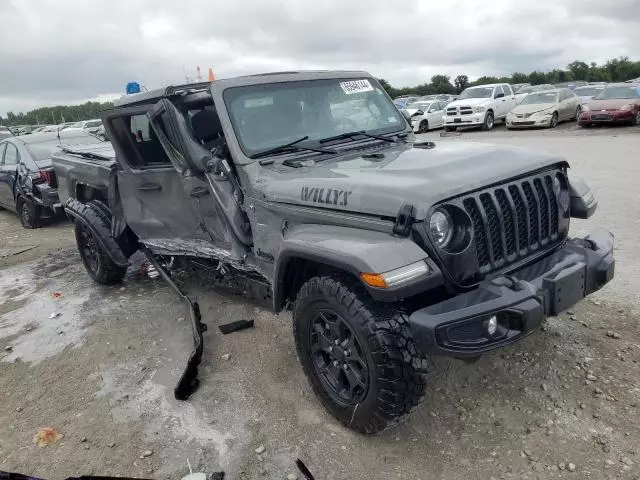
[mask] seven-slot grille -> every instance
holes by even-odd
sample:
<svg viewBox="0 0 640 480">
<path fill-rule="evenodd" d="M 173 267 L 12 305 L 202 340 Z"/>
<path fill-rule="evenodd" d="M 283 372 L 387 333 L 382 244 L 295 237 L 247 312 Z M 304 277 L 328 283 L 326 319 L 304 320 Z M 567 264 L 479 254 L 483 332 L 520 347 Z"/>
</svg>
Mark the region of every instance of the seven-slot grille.
<svg viewBox="0 0 640 480">
<path fill-rule="evenodd" d="M 472 220 L 475 244 L 477 253 L 480 273 L 484 274 L 494 271 L 539 252 L 541 248 L 554 246 L 564 239 L 564 233 L 560 231 L 560 213 L 557 199 L 553 191 L 553 177 L 558 171 L 551 171 L 486 190 L 463 198 L 462 204 Z"/>
</svg>

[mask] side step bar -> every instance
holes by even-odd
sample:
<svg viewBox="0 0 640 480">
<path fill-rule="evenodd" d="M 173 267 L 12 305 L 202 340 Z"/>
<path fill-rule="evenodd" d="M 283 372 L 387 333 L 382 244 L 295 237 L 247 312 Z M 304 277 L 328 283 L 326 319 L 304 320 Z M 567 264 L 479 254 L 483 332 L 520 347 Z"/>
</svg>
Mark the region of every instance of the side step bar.
<svg viewBox="0 0 640 480">
<path fill-rule="evenodd" d="M 197 302 L 191 300 L 177 285 L 172 279 L 169 272 L 163 267 L 152 252 L 145 245 L 140 245 L 140 249 L 147 257 L 162 277 L 189 307 L 194 346 L 193 350 L 188 360 L 187 365 L 178 383 L 174 389 L 174 395 L 177 400 L 187 400 L 198 388 L 200 384 L 198 377 L 198 367 L 201 362 L 203 351 L 203 332 L 207 331 L 207 326 L 201 322 L 201 315 L 199 305 Z"/>
</svg>

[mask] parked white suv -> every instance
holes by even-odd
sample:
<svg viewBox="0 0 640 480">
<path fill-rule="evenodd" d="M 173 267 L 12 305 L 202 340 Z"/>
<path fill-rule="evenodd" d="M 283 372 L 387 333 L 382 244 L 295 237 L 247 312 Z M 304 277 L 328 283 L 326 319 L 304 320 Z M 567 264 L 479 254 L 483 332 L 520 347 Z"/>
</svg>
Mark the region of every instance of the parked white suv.
<svg viewBox="0 0 640 480">
<path fill-rule="evenodd" d="M 462 126 L 477 126 L 485 130 L 491 130 L 496 120 L 504 121 L 508 112 L 516 106 L 516 98 L 510 84 L 490 84 L 467 88 L 460 95 L 457 100 L 447 105 L 443 118 L 445 131 L 452 131 Z"/>
</svg>

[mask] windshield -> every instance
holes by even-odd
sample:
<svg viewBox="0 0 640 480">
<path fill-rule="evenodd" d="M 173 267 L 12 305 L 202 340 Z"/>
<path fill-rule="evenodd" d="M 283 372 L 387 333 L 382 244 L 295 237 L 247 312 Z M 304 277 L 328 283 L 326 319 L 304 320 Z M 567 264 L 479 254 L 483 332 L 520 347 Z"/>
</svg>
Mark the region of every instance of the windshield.
<svg viewBox="0 0 640 480">
<path fill-rule="evenodd" d="M 414 102 L 407 105 L 407 108 L 412 109 L 417 109 L 425 111 L 428 110 L 429 106 L 430 106 L 431 102 L 417 101 L 419 102 Z"/>
<path fill-rule="evenodd" d="M 488 98 L 492 97 L 493 87 L 475 87 L 464 90 L 458 99 L 481 98 Z"/>
<path fill-rule="evenodd" d="M 519 89 L 517 93 L 520 94 L 526 94 L 540 90 L 540 87 L 538 86 L 527 86 L 520 89 Z"/>
<path fill-rule="evenodd" d="M 28 143 L 24 145 L 34 161 L 41 161 L 49 159 L 51 156 L 60 146 L 58 139 L 54 137 L 54 138 L 39 142 Z M 98 143 L 102 143 L 102 140 L 89 134 L 73 136 L 65 136 L 61 141 L 62 145 L 77 145 Z"/>
<path fill-rule="evenodd" d="M 378 135 L 401 131 L 406 127 L 407 122 L 374 79 L 330 79 L 263 84 L 226 89 L 223 96 L 235 132 L 244 153 L 248 156 L 309 136 L 306 141 L 298 143 L 300 147 L 318 145 L 318 140 L 348 132 L 361 131 Z"/>
<path fill-rule="evenodd" d="M 596 95 L 603 90 L 602 88 L 588 87 L 581 87 L 574 89 L 574 91 L 575 95 L 580 96 L 590 96 L 592 97 Z"/>
<path fill-rule="evenodd" d="M 631 87 L 619 86 L 617 87 L 613 87 L 603 88 L 598 95 L 593 98 L 597 100 L 602 99 L 623 99 L 640 98 L 640 87 Z"/>
<path fill-rule="evenodd" d="M 558 92 L 541 92 L 539 93 L 531 93 L 526 96 L 520 104 L 520 105 L 535 104 L 539 104 L 558 103 Z"/>
</svg>

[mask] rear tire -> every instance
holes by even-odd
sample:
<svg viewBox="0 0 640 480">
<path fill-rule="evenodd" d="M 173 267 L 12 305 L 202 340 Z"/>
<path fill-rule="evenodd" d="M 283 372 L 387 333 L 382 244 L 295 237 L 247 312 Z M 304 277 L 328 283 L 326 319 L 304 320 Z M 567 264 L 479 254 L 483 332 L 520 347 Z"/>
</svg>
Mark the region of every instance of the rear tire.
<svg viewBox="0 0 640 480">
<path fill-rule="evenodd" d="M 402 421 L 424 399 L 426 384 L 426 361 L 417 351 L 405 317 L 400 311 L 374 302 L 359 282 L 332 276 L 317 276 L 307 281 L 297 293 L 293 314 L 293 331 L 298 355 L 304 371 L 314 391 L 331 414 L 349 428 L 365 434 L 373 434 Z"/>
<path fill-rule="evenodd" d="M 483 131 L 489 131 L 493 129 L 495 122 L 494 113 L 490 111 L 486 113 L 484 121 L 481 127 Z"/>
<path fill-rule="evenodd" d="M 85 268 L 94 281 L 100 284 L 107 285 L 113 284 L 121 281 L 126 272 L 126 268 L 115 264 L 100 243 L 91 229 L 79 220 L 75 220 L 75 233 L 78 250 Z M 85 214 L 90 222 L 100 230 L 106 229 L 106 234 L 109 234 L 109 229 L 103 224 L 102 219 L 94 212 L 88 209 L 88 213 Z"/>
<path fill-rule="evenodd" d="M 42 225 L 41 214 L 41 210 L 40 206 L 35 204 L 32 200 L 26 197 L 19 197 L 16 208 L 22 226 L 27 229 L 33 229 L 38 228 Z"/>
</svg>

